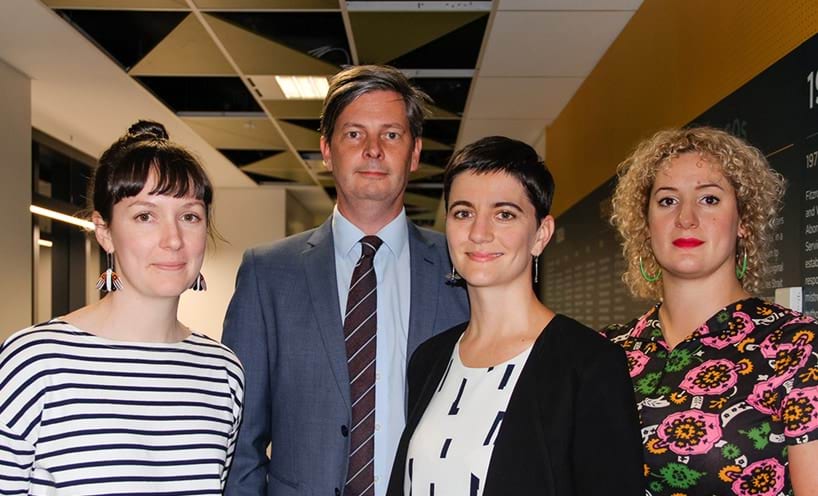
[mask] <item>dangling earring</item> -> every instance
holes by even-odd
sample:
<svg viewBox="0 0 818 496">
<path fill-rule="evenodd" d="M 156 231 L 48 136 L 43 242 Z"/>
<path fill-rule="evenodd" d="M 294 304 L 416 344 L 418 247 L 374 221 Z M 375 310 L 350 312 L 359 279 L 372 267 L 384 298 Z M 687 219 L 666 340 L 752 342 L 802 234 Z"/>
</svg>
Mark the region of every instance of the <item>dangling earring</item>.
<svg viewBox="0 0 818 496">
<path fill-rule="evenodd" d="M 449 285 L 457 285 L 462 279 L 462 278 L 456 271 L 453 265 L 452 264 L 452 269 L 450 274 L 445 275 L 446 283 Z"/>
<path fill-rule="evenodd" d="M 113 269 L 114 262 L 112 253 L 106 253 L 107 259 L 107 269 L 100 274 L 95 287 L 100 291 L 109 292 L 117 291 L 122 289 L 122 285 L 117 275 Z"/>
<path fill-rule="evenodd" d="M 746 248 L 745 248 L 740 266 L 738 264 L 735 269 L 736 277 L 741 281 L 745 276 L 747 272 L 748 266 L 748 258 Z"/>
<path fill-rule="evenodd" d="M 648 274 L 643 264 L 642 258 L 640 255 L 639 260 L 639 266 L 641 275 L 645 281 L 649 283 L 653 283 L 660 280 L 662 273 L 660 268 L 655 275 Z"/>
<path fill-rule="evenodd" d="M 534 276 L 533 281 L 534 283 L 538 283 L 538 258 L 537 256 L 533 256 L 534 260 Z"/>
<path fill-rule="evenodd" d="M 203 275 L 200 271 L 192 284 L 189 289 L 196 291 L 207 291 L 207 286 Z"/>
</svg>

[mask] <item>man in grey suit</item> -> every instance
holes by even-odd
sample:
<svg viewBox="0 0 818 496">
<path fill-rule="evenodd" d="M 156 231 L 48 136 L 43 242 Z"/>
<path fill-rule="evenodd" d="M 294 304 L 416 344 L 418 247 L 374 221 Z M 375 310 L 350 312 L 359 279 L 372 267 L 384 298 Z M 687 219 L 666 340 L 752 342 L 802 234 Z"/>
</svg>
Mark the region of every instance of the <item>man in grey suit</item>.
<svg viewBox="0 0 818 496">
<path fill-rule="evenodd" d="M 226 489 L 226 495 L 314 495 L 335 496 L 384 495 L 396 449 L 405 421 L 405 372 L 409 356 L 422 341 L 468 318 L 468 305 L 464 289 L 445 284 L 451 268 L 443 235 L 417 227 L 407 220 L 402 201 L 410 172 L 418 168 L 422 143 L 420 138 L 428 96 L 415 88 L 395 69 L 378 66 L 359 66 L 345 69 L 331 79 L 321 118 L 321 150 L 326 167 L 332 172 L 337 186 L 337 202 L 331 217 L 316 229 L 246 252 L 237 277 L 237 286 L 226 315 L 223 340 L 240 358 L 247 374 L 243 420 Z M 371 351 L 374 357 L 366 369 L 374 385 L 365 391 L 374 399 L 374 408 L 363 421 L 353 418 L 361 415 L 354 386 L 350 386 L 351 354 L 344 325 L 348 299 L 353 307 L 357 299 L 350 290 L 352 274 L 364 254 L 365 246 L 376 254 L 369 259 L 376 275 L 370 281 L 376 291 L 377 308 Z M 356 437 L 369 443 L 363 448 L 350 445 Z M 368 242 L 370 234 L 379 236 L 373 248 Z"/>
</svg>

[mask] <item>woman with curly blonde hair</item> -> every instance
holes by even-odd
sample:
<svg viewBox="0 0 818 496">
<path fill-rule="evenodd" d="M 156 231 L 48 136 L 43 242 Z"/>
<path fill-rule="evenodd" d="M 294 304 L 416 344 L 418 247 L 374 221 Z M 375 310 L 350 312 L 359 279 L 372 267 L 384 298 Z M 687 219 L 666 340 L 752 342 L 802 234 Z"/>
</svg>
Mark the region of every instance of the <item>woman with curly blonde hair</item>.
<svg viewBox="0 0 818 496">
<path fill-rule="evenodd" d="M 721 130 L 705 127 L 664 130 L 640 144 L 618 168 L 618 183 L 614 194 L 612 220 L 623 240 L 623 254 L 629 266 L 622 279 L 636 297 L 660 300 L 646 314 L 628 324 L 610 326 L 602 332 L 626 350 L 641 420 L 649 494 L 658 495 L 725 494 L 771 496 L 782 494 L 818 495 L 818 365 L 815 353 L 818 322 L 794 311 L 751 296 L 763 279 L 776 217 L 785 188 L 784 178 L 771 168 L 759 150 Z"/>
</svg>

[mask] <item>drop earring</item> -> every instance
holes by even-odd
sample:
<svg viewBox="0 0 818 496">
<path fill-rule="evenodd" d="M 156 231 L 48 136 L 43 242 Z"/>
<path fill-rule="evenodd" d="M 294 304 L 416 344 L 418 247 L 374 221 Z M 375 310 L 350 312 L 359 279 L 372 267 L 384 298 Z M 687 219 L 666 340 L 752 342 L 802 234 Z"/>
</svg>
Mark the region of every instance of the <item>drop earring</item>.
<svg viewBox="0 0 818 496">
<path fill-rule="evenodd" d="M 107 264 L 107 269 L 100 274 L 95 287 L 100 291 L 109 292 L 117 291 L 122 289 L 122 284 L 120 281 L 118 276 L 114 270 L 114 261 L 113 254 L 106 252 Z"/>
<path fill-rule="evenodd" d="M 452 266 L 451 273 L 445 276 L 446 282 L 449 285 L 457 285 L 462 279 L 462 278 L 456 271 L 453 265 Z"/>
<path fill-rule="evenodd" d="M 207 286 L 203 275 L 200 271 L 192 284 L 189 289 L 196 291 L 207 291 Z"/>
</svg>

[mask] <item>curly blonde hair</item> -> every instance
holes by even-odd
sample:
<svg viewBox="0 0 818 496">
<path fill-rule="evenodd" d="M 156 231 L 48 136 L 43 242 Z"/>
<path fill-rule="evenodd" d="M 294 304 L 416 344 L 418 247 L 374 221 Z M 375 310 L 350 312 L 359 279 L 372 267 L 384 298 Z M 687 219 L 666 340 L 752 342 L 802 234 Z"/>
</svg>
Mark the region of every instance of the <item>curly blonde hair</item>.
<svg viewBox="0 0 818 496">
<path fill-rule="evenodd" d="M 618 182 L 612 199 L 613 209 L 611 222 L 617 229 L 622 239 L 624 257 L 627 262 L 627 268 L 622 278 L 633 295 L 640 298 L 659 299 L 662 295 L 662 280 L 650 283 L 641 276 L 639 264 L 640 256 L 647 274 L 659 274 L 660 268 L 651 248 L 647 217 L 649 197 L 657 172 L 669 163 L 671 159 L 688 152 L 699 152 L 720 166 L 722 173 L 735 190 L 739 217 L 744 234 L 737 243 L 737 257 L 747 255 L 747 270 L 741 282 L 745 290 L 755 293 L 766 270 L 768 254 L 775 226 L 774 222 L 781 205 L 786 183 L 782 175 L 772 169 L 762 153 L 756 148 L 724 131 L 708 127 L 662 130 L 638 145 L 632 154 L 617 166 Z"/>
</svg>

